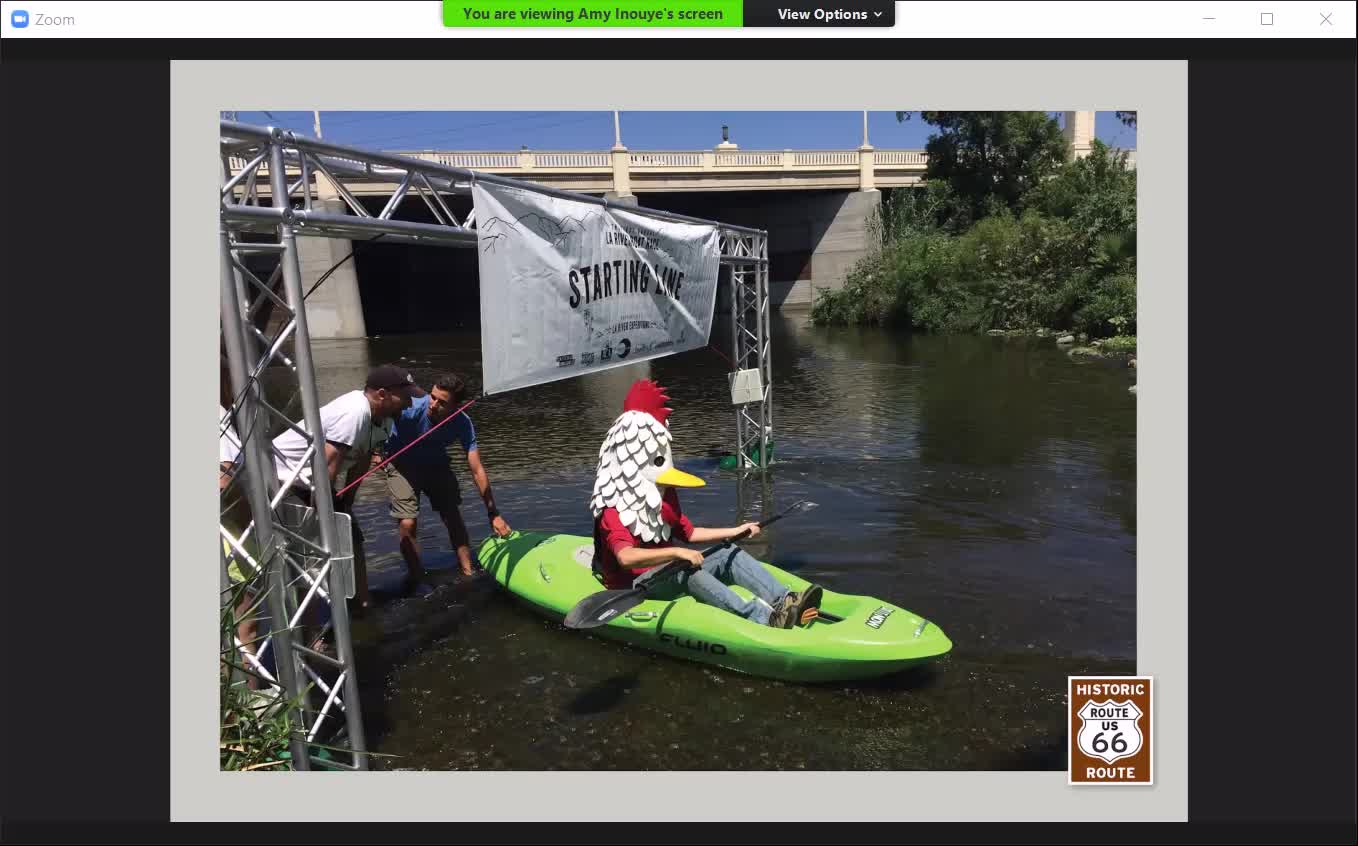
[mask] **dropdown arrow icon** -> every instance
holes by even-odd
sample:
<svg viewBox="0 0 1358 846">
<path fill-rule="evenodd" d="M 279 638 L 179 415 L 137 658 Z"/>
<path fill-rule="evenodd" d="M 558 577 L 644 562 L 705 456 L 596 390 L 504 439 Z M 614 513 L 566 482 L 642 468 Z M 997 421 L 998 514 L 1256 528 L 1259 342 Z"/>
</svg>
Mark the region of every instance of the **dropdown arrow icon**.
<svg viewBox="0 0 1358 846">
<path fill-rule="evenodd" d="M 873 12 L 874 16 L 879 17 L 882 15 L 882 11 L 877 11 Z"/>
</svg>

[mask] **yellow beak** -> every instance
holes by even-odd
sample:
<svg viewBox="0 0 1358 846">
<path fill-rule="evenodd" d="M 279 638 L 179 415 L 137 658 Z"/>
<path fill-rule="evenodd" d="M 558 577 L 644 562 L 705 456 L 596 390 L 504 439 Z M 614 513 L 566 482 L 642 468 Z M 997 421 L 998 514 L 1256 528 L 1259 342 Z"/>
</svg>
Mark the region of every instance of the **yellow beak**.
<svg viewBox="0 0 1358 846">
<path fill-rule="evenodd" d="M 659 475 L 654 484 L 678 487 L 700 487 L 705 486 L 705 482 L 699 478 L 675 468 L 671 467 Z"/>
</svg>

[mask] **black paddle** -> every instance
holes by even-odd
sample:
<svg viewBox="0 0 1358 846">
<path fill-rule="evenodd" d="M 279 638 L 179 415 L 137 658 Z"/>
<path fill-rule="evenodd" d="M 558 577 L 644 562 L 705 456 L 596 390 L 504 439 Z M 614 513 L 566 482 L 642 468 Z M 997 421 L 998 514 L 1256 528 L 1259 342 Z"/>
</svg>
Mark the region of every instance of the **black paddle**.
<svg viewBox="0 0 1358 846">
<path fill-rule="evenodd" d="M 564 624 L 571 629 L 587 629 L 603 625 L 644 601 L 649 590 L 668 576 L 686 567 L 686 563 L 680 559 L 658 567 L 640 577 L 632 588 L 600 591 L 589 596 L 577 603 L 565 617 Z M 800 500 L 777 515 L 757 524 L 761 529 L 795 512 L 816 508 L 816 503 Z M 702 551 L 703 558 L 733 544 L 748 535 L 748 531 Z"/>
</svg>

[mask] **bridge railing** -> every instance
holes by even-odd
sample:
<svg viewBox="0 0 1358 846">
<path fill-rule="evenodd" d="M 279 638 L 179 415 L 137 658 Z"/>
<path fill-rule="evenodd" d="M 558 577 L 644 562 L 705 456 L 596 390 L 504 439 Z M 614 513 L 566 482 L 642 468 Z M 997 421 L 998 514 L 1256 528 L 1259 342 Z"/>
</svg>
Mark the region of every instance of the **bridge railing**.
<svg viewBox="0 0 1358 846">
<path fill-rule="evenodd" d="M 623 193 L 629 193 L 629 171 L 652 177 L 734 174 L 801 174 L 811 178 L 829 176 L 841 181 L 847 174 L 858 174 L 858 184 L 865 189 L 873 187 L 875 172 L 886 178 L 917 180 L 924 175 L 928 155 L 922 150 L 750 150 L 728 149 L 691 150 L 541 151 L 522 149 L 517 151 L 389 151 L 397 155 L 457 168 L 517 176 L 528 180 L 558 177 L 610 183 Z M 262 162 L 255 171 L 259 189 L 268 190 L 268 162 Z M 231 173 L 238 173 L 251 163 L 238 156 L 227 159 Z M 290 182 L 301 173 L 290 164 L 286 170 Z M 352 163 L 361 170 L 363 163 Z"/>
<path fill-rule="evenodd" d="M 629 163 L 631 167 L 641 168 L 701 169 L 707 152 L 703 151 L 634 151 L 629 154 Z"/>
<path fill-rule="evenodd" d="M 627 155 L 629 168 L 676 170 L 749 169 L 787 168 L 793 169 L 853 170 L 860 166 L 860 152 L 856 150 L 741 150 L 733 151 L 630 151 Z M 493 171 L 510 171 L 532 169 L 610 171 L 613 166 L 610 152 L 554 151 L 425 151 L 389 151 L 393 154 L 430 161 L 453 167 Z M 880 169 L 923 169 L 927 163 L 927 153 L 916 150 L 876 150 L 874 166 Z M 232 157 L 229 163 L 236 172 L 246 164 L 244 159 Z M 260 166 L 267 173 L 267 162 Z"/>
<path fill-rule="evenodd" d="M 689 150 L 685 151 L 631 151 L 626 153 L 626 167 L 646 173 L 668 173 L 790 170 L 795 171 L 848 172 L 860 169 L 863 152 L 858 150 L 784 150 L 780 151 L 738 150 L 731 151 Z M 610 152 L 576 151 L 391 151 L 395 154 L 455 167 L 501 173 L 541 171 L 587 174 L 611 173 L 616 168 Z M 929 157 L 924 150 L 873 150 L 872 170 L 879 172 L 915 172 L 923 175 Z M 239 172 L 248 162 L 233 156 L 229 161 L 231 172 Z M 260 177 L 268 176 L 268 162 L 259 166 Z M 1130 151 L 1128 166 L 1135 168 L 1135 151 Z M 289 174 L 297 174 L 296 168 L 288 167 Z"/>
<path fill-rule="evenodd" d="M 876 159 L 875 164 L 880 167 L 899 166 L 908 166 L 923 167 L 927 165 L 927 153 L 922 151 L 906 150 L 882 150 L 875 153 Z"/>
<path fill-rule="evenodd" d="M 797 151 L 791 150 L 774 151 L 754 150 L 722 151 L 704 150 L 650 150 L 627 152 L 627 163 L 630 168 L 676 170 L 747 169 L 771 168 L 853 170 L 860 166 L 860 152 L 856 150 Z M 609 152 L 552 151 L 529 151 L 509 152 L 487 151 L 445 152 L 417 151 L 392 151 L 396 154 L 436 161 L 450 166 L 490 170 L 544 169 L 609 171 L 613 166 Z M 923 169 L 927 163 L 927 153 L 916 150 L 878 150 L 875 167 L 888 168 Z"/>
<path fill-rule="evenodd" d="M 481 170 L 504 169 L 514 169 L 519 167 L 519 158 L 517 153 L 494 152 L 426 152 L 422 153 L 401 153 L 407 156 L 436 162 L 445 166 Z"/>
<path fill-rule="evenodd" d="M 792 167 L 842 167 L 847 170 L 859 166 L 859 153 L 855 151 L 785 151 L 784 155 L 785 159 L 790 159 Z"/>
</svg>

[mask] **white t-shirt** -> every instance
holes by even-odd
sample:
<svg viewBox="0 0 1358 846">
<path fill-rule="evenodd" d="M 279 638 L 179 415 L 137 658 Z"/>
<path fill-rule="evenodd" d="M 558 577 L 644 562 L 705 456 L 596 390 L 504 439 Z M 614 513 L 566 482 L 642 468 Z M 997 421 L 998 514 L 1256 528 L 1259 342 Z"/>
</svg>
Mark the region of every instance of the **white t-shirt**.
<svg viewBox="0 0 1358 846">
<path fill-rule="evenodd" d="M 360 455 L 368 452 L 385 441 L 388 425 L 373 426 L 370 404 L 364 391 L 356 390 L 342 395 L 321 408 L 320 415 L 325 440 L 348 446 L 348 451 L 340 466 L 338 479 L 343 480 Z M 306 443 L 300 435 L 288 428 L 273 441 L 275 467 L 280 483 L 286 483 L 306 451 Z M 309 460 L 298 479 L 299 484 L 311 487 L 311 464 Z M 298 421 L 296 425 L 305 430 L 305 421 Z M 325 449 L 322 443 L 317 449 Z"/>
<path fill-rule="evenodd" d="M 219 428 L 221 432 L 219 439 L 219 463 L 236 463 L 241 451 L 241 443 L 233 425 L 234 421 L 230 418 L 228 410 L 224 407 L 219 405 Z"/>
</svg>

